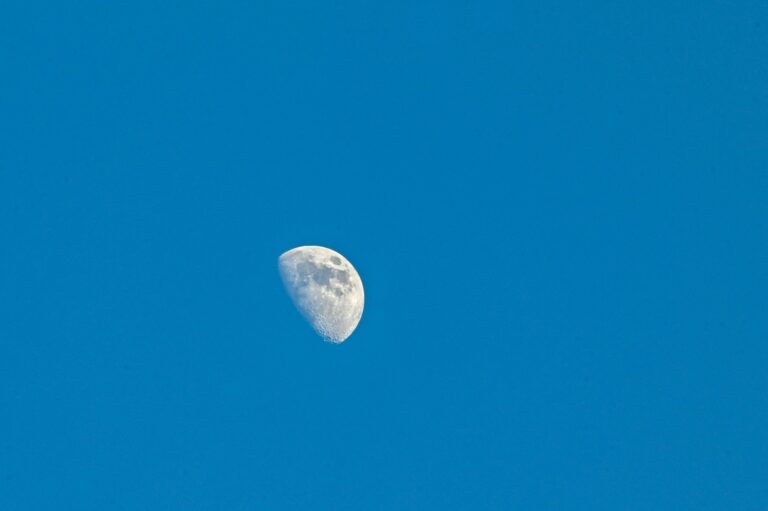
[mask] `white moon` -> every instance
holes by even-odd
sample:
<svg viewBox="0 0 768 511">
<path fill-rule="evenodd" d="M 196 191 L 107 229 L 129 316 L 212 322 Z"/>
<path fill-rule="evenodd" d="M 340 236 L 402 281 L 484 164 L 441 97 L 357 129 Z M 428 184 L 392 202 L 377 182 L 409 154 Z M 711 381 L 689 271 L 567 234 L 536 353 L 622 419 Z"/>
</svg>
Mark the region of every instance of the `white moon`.
<svg viewBox="0 0 768 511">
<path fill-rule="evenodd" d="M 320 336 L 326 341 L 337 344 L 341 343 L 349 337 L 357 326 L 362 315 L 364 304 L 364 294 L 362 282 L 357 272 L 350 262 L 340 254 L 328 248 L 317 246 L 301 246 L 283 253 L 278 260 L 279 271 L 284 285 L 295 306 Z"/>
</svg>

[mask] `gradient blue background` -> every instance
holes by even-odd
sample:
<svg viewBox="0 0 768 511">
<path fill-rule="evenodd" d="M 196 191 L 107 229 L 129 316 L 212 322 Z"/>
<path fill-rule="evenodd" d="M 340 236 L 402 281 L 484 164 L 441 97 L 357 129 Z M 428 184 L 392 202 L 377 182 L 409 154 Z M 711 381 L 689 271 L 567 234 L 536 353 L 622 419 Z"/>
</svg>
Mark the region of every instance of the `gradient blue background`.
<svg viewBox="0 0 768 511">
<path fill-rule="evenodd" d="M 768 510 L 768 5 L 763 1 L 719 2 L 299 2 L 13 2 L 0 6 L 0 510 L 545 510 Z M 357 332 L 343 346 L 324 345 L 302 321 L 283 292 L 275 266 L 279 253 L 301 244 L 323 244 L 340 251 L 356 265 L 367 287 L 366 311 Z"/>
</svg>

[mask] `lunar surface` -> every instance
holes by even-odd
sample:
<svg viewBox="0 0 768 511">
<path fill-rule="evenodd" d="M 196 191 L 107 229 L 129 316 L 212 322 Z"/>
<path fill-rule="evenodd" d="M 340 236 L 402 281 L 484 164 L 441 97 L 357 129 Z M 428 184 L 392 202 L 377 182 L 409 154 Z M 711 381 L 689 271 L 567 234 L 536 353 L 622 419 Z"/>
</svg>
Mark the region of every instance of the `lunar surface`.
<svg viewBox="0 0 768 511">
<path fill-rule="evenodd" d="M 330 249 L 319 246 L 301 246 L 283 253 L 279 258 L 278 264 L 281 277 L 286 290 L 296 307 L 315 330 L 326 341 L 337 344 L 346 340 L 356 328 L 362 315 L 364 304 L 364 294 L 362 282 L 357 272 L 350 262 L 340 254 Z"/>
</svg>

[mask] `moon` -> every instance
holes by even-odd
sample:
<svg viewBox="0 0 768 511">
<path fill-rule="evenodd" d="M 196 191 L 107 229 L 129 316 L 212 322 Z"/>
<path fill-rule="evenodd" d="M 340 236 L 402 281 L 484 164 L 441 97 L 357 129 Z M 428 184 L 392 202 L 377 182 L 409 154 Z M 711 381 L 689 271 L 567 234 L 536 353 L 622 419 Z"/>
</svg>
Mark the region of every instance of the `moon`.
<svg viewBox="0 0 768 511">
<path fill-rule="evenodd" d="M 342 343 L 353 333 L 361 318 L 364 306 L 364 294 L 363 285 L 359 275 L 350 262 L 339 253 L 321 246 L 301 246 L 283 253 L 278 260 L 279 273 L 286 290 L 298 310 L 314 329 L 325 341 L 336 344 Z"/>
</svg>

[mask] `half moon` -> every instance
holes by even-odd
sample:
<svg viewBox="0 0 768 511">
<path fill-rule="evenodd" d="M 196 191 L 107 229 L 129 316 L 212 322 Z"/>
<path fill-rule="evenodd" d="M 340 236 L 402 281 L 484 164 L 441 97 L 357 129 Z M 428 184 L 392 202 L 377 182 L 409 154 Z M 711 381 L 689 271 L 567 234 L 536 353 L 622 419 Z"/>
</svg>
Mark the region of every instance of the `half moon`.
<svg viewBox="0 0 768 511">
<path fill-rule="evenodd" d="M 336 344 L 342 343 L 353 333 L 361 318 L 364 306 L 364 292 L 362 282 L 356 270 L 344 256 L 328 248 L 317 246 L 302 246 L 287 251 L 280 256 L 278 262 L 279 271 L 286 290 L 298 310 L 321 337 L 326 341 Z"/>
</svg>

